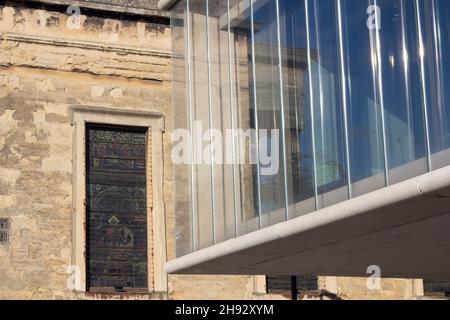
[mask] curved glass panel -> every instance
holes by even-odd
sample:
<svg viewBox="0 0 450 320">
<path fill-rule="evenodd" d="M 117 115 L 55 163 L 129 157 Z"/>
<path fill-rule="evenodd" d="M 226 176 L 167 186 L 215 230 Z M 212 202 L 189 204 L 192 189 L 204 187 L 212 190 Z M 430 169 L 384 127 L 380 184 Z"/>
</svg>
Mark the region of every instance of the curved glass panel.
<svg viewBox="0 0 450 320">
<path fill-rule="evenodd" d="M 237 234 L 240 235 L 257 230 L 260 226 L 260 217 L 259 210 L 260 206 L 259 185 L 256 178 L 258 170 L 256 163 L 252 159 L 255 142 L 255 136 L 250 129 L 255 128 L 254 105 L 254 87 L 252 45 L 252 28 L 251 5 L 250 0 L 229 0 L 226 27 L 229 31 L 230 68 L 232 85 L 230 89 L 234 132 L 232 142 L 228 137 L 227 140 L 235 145 L 235 151 L 236 211 L 236 224 Z"/>
<path fill-rule="evenodd" d="M 209 69 L 207 32 L 206 5 L 205 0 L 189 0 L 189 29 L 190 75 L 191 99 L 192 114 L 191 133 L 193 136 L 193 154 L 192 158 L 195 167 L 194 178 L 196 193 L 194 200 L 196 209 L 195 224 L 197 228 L 194 241 L 196 244 L 196 249 L 200 249 L 214 244 L 215 232 L 214 222 L 216 213 L 215 210 L 215 188 L 214 177 L 215 167 L 211 165 L 213 158 L 213 152 L 210 141 L 211 137 L 208 131 L 212 127 L 210 120 L 211 119 L 209 98 Z"/>
<path fill-rule="evenodd" d="M 450 164 L 450 55 L 450 1 L 444 0 L 187 0 L 178 2 L 172 11 L 174 128 L 187 130 L 188 149 L 179 152 L 187 162 L 175 166 L 175 196 L 177 254 L 182 255 L 249 232 L 326 207 L 402 181 Z"/>
<path fill-rule="evenodd" d="M 187 44 L 187 39 L 185 35 L 187 31 L 186 24 L 186 1 L 180 1 L 171 11 L 172 46 L 173 58 L 173 88 L 172 95 L 174 110 L 178 115 L 174 119 L 174 127 L 180 129 L 180 133 L 190 133 L 190 116 L 188 71 L 185 62 L 188 56 L 185 49 Z M 193 237 L 193 214 L 192 206 L 193 202 L 192 193 L 195 189 L 192 184 L 193 170 L 193 166 L 188 161 L 174 165 L 174 171 L 173 178 L 179 180 L 174 186 L 174 208 L 177 213 L 176 219 L 175 230 L 176 252 L 177 256 L 188 254 L 194 250 Z M 176 143 L 181 143 L 183 139 L 188 139 L 187 144 L 191 144 L 189 135 L 181 135 L 177 137 Z M 190 157 L 192 150 L 182 150 L 180 156 L 185 157 Z"/>
<path fill-rule="evenodd" d="M 262 226 L 266 226 L 286 219 L 284 160 L 283 139 L 284 135 L 283 128 L 284 115 L 282 109 L 280 74 L 280 60 L 278 48 L 277 11 L 275 0 L 253 0 L 253 49 L 252 53 L 254 62 L 255 90 L 254 118 L 256 132 L 258 136 L 258 151 L 260 163 L 259 176 L 255 181 L 260 184 L 261 212 Z"/>
<path fill-rule="evenodd" d="M 350 172 L 352 188 L 352 196 L 357 196 L 386 186 L 385 175 L 385 148 L 383 138 L 382 118 L 380 92 L 378 86 L 377 63 L 374 32 L 367 27 L 367 9 L 373 3 L 362 0 L 341 0 L 340 5 L 342 34 L 340 34 L 343 54 L 341 66 L 345 80 L 345 87 L 346 107 L 348 111 L 349 151 Z"/>
<path fill-rule="evenodd" d="M 447 151 L 450 147 L 450 59 L 449 55 L 450 49 L 450 2 L 443 0 L 416 0 L 417 18 L 419 21 L 419 34 L 421 42 L 420 56 L 423 60 L 423 77 L 425 102 L 427 107 L 427 111 L 429 131 L 429 139 L 431 158 L 431 166 L 433 170 L 448 165 L 450 161 L 450 155 Z"/>
<path fill-rule="evenodd" d="M 313 130 L 309 94 L 310 90 L 309 81 L 308 47 L 305 0 L 294 1 L 279 0 L 280 18 L 280 43 L 283 78 L 284 105 L 286 130 L 286 163 L 288 182 L 289 213 L 290 217 L 305 214 L 315 210 L 315 179 L 312 136 Z"/>
<path fill-rule="evenodd" d="M 397 0 L 376 1 L 381 11 L 381 26 L 377 35 L 379 50 L 381 86 L 386 128 L 387 159 L 389 168 L 389 183 L 392 184 L 427 172 L 426 144 L 422 98 L 420 87 L 420 66 L 417 48 L 415 10 L 413 1 Z"/>
<path fill-rule="evenodd" d="M 208 1 L 208 35 L 209 53 L 210 89 L 211 126 L 213 130 L 212 135 L 213 141 L 215 145 L 214 179 L 215 215 L 215 241 L 218 242 L 228 239 L 236 235 L 235 224 L 235 210 L 237 194 L 235 188 L 234 166 L 233 159 L 235 150 L 228 140 L 234 139 L 226 136 L 234 128 L 232 120 L 232 108 L 230 96 L 231 92 L 230 80 L 228 32 L 228 17 L 227 2 Z"/>
<path fill-rule="evenodd" d="M 315 133 L 315 160 L 317 179 L 318 207 L 322 208 L 349 199 L 347 184 L 347 163 L 345 155 L 346 142 L 343 114 L 343 107 L 341 103 L 341 74 L 339 62 L 338 31 L 338 23 L 336 15 L 337 9 L 335 0 L 307 0 L 309 23 L 308 29 L 310 42 L 310 94 L 309 99 L 313 109 L 314 117 L 313 125 Z"/>
</svg>

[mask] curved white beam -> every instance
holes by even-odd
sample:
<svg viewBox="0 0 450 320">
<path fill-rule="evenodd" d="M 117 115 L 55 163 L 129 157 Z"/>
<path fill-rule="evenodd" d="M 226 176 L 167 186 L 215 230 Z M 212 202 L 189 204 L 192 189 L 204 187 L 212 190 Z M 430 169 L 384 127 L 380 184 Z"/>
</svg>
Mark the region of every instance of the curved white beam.
<svg viewBox="0 0 450 320">
<path fill-rule="evenodd" d="M 157 5 L 158 9 L 163 10 L 170 10 L 175 4 L 175 3 L 179 1 L 180 0 L 160 0 Z"/>
<path fill-rule="evenodd" d="M 244 275 L 247 270 L 245 266 L 257 264 L 259 258 L 251 262 L 239 261 L 246 255 L 252 256 L 252 251 L 261 246 L 270 247 L 270 243 L 275 243 L 299 236 L 305 233 L 312 234 L 320 228 L 330 226 L 335 224 L 346 225 L 354 236 L 358 234 L 362 235 L 390 228 L 396 225 L 412 223 L 413 215 L 396 214 L 396 210 L 392 210 L 409 203 L 414 208 L 420 200 L 446 198 L 450 197 L 450 166 L 443 168 L 370 193 L 272 226 L 232 239 L 178 258 L 167 263 L 165 269 L 167 273 L 207 273 L 210 265 L 214 265 L 214 272 L 220 269 L 214 261 L 222 259 L 226 256 L 233 256 L 232 264 L 237 266 L 237 273 L 240 268 Z M 276 259 L 281 254 L 279 246 L 275 246 L 274 251 L 264 257 L 261 261 L 265 259 Z M 349 234 L 328 235 L 331 241 L 345 239 Z M 368 218 L 364 230 L 358 229 L 361 225 L 352 222 Z M 317 245 L 315 239 L 311 239 L 311 246 Z M 286 248 L 286 254 L 291 254 L 287 252 L 292 248 Z M 227 273 L 226 267 L 223 273 Z M 385 214 L 389 211 L 389 215 Z"/>
</svg>

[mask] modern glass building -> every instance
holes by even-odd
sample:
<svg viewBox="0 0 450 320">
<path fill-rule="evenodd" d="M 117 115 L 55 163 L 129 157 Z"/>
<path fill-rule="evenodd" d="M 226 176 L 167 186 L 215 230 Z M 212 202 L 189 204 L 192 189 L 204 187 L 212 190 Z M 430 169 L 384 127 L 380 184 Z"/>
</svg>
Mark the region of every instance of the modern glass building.
<svg viewBox="0 0 450 320">
<path fill-rule="evenodd" d="M 407 210 L 404 205 L 427 193 L 418 186 L 423 182 L 434 192 L 450 183 L 447 167 L 450 161 L 450 1 L 444 0 L 183 0 L 160 2 L 160 7 L 171 10 L 173 40 L 174 120 L 174 142 L 177 254 L 180 258 L 168 264 L 168 271 L 220 272 L 224 257 L 249 257 L 256 265 L 270 259 L 283 263 L 282 257 L 300 251 L 282 251 L 296 243 L 320 244 L 312 231 L 333 223 L 342 223 L 329 230 L 341 232 L 354 221 L 359 227 L 357 213 L 362 217 L 369 213 L 389 210 L 396 223 L 412 223 L 414 213 L 397 220 L 396 211 Z M 242 268 L 242 263 L 230 263 L 222 273 L 252 272 L 251 263 Z M 379 225 L 378 232 L 393 226 L 380 216 L 361 224 Z M 308 229 L 308 234 L 303 227 L 317 221 L 321 216 L 330 218 Z M 434 203 L 420 211 L 425 215 L 441 205 Z M 295 274 L 292 269 L 280 267 L 280 273 Z M 288 237 L 297 237 L 299 242 L 282 242 Z M 353 218 L 335 218 L 355 211 Z M 403 191 L 419 189 L 419 194 Z"/>
</svg>

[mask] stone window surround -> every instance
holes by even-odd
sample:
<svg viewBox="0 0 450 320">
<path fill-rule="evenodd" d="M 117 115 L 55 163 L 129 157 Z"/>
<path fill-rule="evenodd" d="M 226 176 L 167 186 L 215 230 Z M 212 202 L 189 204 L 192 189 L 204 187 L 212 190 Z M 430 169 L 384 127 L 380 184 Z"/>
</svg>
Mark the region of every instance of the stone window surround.
<svg viewBox="0 0 450 320">
<path fill-rule="evenodd" d="M 86 123 L 91 123 L 115 125 L 144 127 L 148 128 L 148 132 L 151 136 L 149 143 L 150 156 L 147 160 L 147 168 L 151 168 L 147 175 L 147 184 L 152 186 L 152 190 L 147 190 L 148 194 L 147 201 L 151 199 L 152 204 L 148 206 L 151 217 L 148 221 L 148 230 L 152 232 L 152 237 L 147 240 L 153 244 L 148 248 L 153 248 L 153 259 L 149 261 L 153 266 L 153 272 L 148 272 L 149 293 L 167 293 L 167 275 L 164 270 L 164 265 L 167 261 L 165 211 L 163 192 L 163 175 L 164 169 L 163 152 L 164 114 L 157 112 L 151 112 L 127 110 L 80 105 L 71 105 L 70 110 L 70 118 L 73 129 L 73 202 L 72 231 L 72 248 L 71 252 L 72 266 L 76 268 L 79 279 L 75 281 L 74 292 L 86 292 L 86 199 L 85 133 Z M 154 287 L 150 289 L 152 283 Z"/>
</svg>

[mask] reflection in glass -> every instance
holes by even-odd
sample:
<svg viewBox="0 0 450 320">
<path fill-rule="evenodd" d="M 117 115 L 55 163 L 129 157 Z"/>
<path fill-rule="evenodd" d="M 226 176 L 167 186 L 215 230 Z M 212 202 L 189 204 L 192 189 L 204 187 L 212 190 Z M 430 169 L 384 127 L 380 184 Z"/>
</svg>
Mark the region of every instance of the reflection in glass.
<svg viewBox="0 0 450 320">
<path fill-rule="evenodd" d="M 417 41 L 415 37 L 415 15 L 413 2 L 402 0 L 385 0 L 377 2 L 382 13 L 381 18 L 381 27 L 379 31 L 379 51 L 381 64 L 379 71 L 382 78 L 383 105 L 385 111 L 388 163 L 390 171 L 389 176 L 389 183 L 392 184 L 418 175 L 427 171 L 426 148 L 420 82 L 419 58 L 417 54 Z M 411 162 L 408 168 L 403 166 Z"/>
<path fill-rule="evenodd" d="M 371 5 L 370 1 L 352 0 L 337 1 L 341 4 L 340 10 L 341 16 L 342 32 L 341 36 L 343 55 L 343 67 L 344 71 L 348 117 L 350 169 L 352 196 L 357 196 L 386 186 L 385 171 L 381 105 L 376 66 L 377 62 L 374 33 L 367 26 L 367 8 Z"/>
<path fill-rule="evenodd" d="M 308 96 L 310 91 L 309 82 L 306 17 L 304 0 L 295 1 L 279 0 L 280 14 L 281 54 L 283 77 L 284 103 L 286 130 L 286 162 L 288 185 L 289 210 L 290 216 L 298 216 L 313 211 L 315 207 L 315 180 L 312 138 L 311 111 Z"/>
<path fill-rule="evenodd" d="M 255 76 L 254 88 L 256 95 L 254 109 L 255 119 L 253 119 L 257 129 L 260 143 L 260 154 L 272 154 L 277 156 L 276 162 L 272 162 L 267 165 L 261 161 L 261 168 L 259 172 L 259 176 L 261 203 L 261 217 L 263 227 L 285 219 L 285 197 L 283 144 L 282 121 L 284 121 L 282 111 L 281 91 L 279 73 L 280 58 L 278 52 L 276 1 L 272 0 L 253 1 L 253 16 L 254 46 L 252 51 Z M 275 150 L 270 148 L 276 146 Z M 272 166 L 272 170 L 267 166 Z"/>
<path fill-rule="evenodd" d="M 214 244 L 214 234 L 215 230 L 214 221 L 214 202 L 215 198 L 213 177 L 214 167 L 210 165 L 212 156 L 208 141 L 209 135 L 203 133 L 211 127 L 210 119 L 209 98 L 209 74 L 207 71 L 209 67 L 208 60 L 208 53 L 206 8 L 206 4 L 204 0 L 189 0 L 189 18 L 190 26 L 189 30 L 190 46 L 189 51 L 191 56 L 190 67 L 191 103 L 193 111 L 193 124 L 201 124 L 200 130 L 197 125 L 193 127 L 193 134 L 197 133 L 193 140 L 193 159 L 195 166 L 194 180 L 197 193 L 195 198 L 196 218 L 195 224 L 197 228 L 194 241 L 197 244 L 195 249 L 201 249 Z"/>
<path fill-rule="evenodd" d="M 172 46 L 173 58 L 173 105 L 178 109 L 178 116 L 174 118 L 174 127 L 189 130 L 190 128 L 190 116 L 189 112 L 190 108 L 188 98 L 189 94 L 188 85 L 189 84 L 185 60 L 188 56 L 185 51 L 187 40 L 185 36 L 186 29 L 186 1 L 180 1 L 171 11 Z M 193 166 L 187 163 L 174 166 L 174 179 L 178 178 L 179 183 L 175 184 L 175 199 L 174 203 L 177 214 L 175 227 L 176 241 L 176 253 L 178 257 L 189 253 L 194 250 L 193 237 L 193 217 L 194 213 L 192 209 L 193 202 L 192 193 L 196 191 L 192 184 L 192 180 L 193 176 L 192 172 Z M 185 150 L 189 155 L 192 154 L 192 150 Z"/>
<path fill-rule="evenodd" d="M 219 135 L 226 134 L 226 132 L 232 129 L 232 107 L 230 97 L 230 78 L 228 36 L 228 28 L 222 28 L 220 24 L 227 19 L 227 2 L 222 2 L 210 1 L 208 7 L 208 33 L 209 55 L 209 81 L 211 126 Z M 220 142 L 221 152 L 215 152 L 214 176 L 215 230 L 215 241 L 219 242 L 235 236 L 235 198 L 236 194 L 234 188 L 235 183 L 234 176 L 233 165 L 226 162 L 226 158 L 232 158 L 234 150 L 227 148 L 227 140 L 222 138 Z"/>
<path fill-rule="evenodd" d="M 443 152 L 450 148 L 450 109 L 448 106 L 450 102 L 450 58 L 448 54 L 450 47 L 450 2 L 443 0 L 416 0 L 417 14 L 417 18 L 419 22 L 419 34 L 421 42 L 421 50 L 423 62 L 422 66 L 425 101 L 428 118 L 430 151 L 432 155 L 431 160 L 431 165 L 432 169 L 436 169 L 448 165 L 450 160 L 450 156 L 448 152 Z"/>
<path fill-rule="evenodd" d="M 308 0 L 309 34 L 309 45 L 311 57 L 310 74 L 311 81 L 310 86 L 311 97 L 309 97 L 314 113 L 314 120 L 313 124 L 315 133 L 315 160 L 317 176 L 317 185 L 319 197 L 319 208 L 327 206 L 348 199 L 347 178 L 347 167 L 345 155 L 345 142 L 343 114 L 340 93 L 340 77 L 338 41 L 336 13 L 336 1 L 332 0 Z"/>
<path fill-rule="evenodd" d="M 249 153 L 251 142 L 255 140 L 253 135 L 247 134 L 251 128 L 255 128 L 254 87 L 252 48 L 251 0 L 230 0 L 225 25 L 230 30 L 229 39 L 229 47 L 231 68 L 231 102 L 234 118 L 233 124 L 237 132 L 246 133 L 242 135 L 236 134 L 235 139 L 236 156 L 237 160 L 236 167 L 237 194 L 236 205 L 236 224 L 237 234 L 240 235 L 257 230 L 260 226 L 260 185 L 257 179 L 259 169 L 257 165 L 251 162 Z"/>
<path fill-rule="evenodd" d="M 174 126 L 191 131 L 189 158 L 194 163 L 174 166 L 177 254 L 182 255 L 243 234 L 341 202 L 450 164 L 450 57 L 450 0 L 185 0 L 177 3 L 172 11 Z M 219 142 L 221 153 L 210 146 L 217 134 L 225 139 Z M 268 156 L 274 163 L 265 163 L 263 158 L 254 158 L 255 154 Z M 376 25 L 367 25 L 374 13 Z M 234 130 L 231 137 L 226 135 L 230 128 Z M 216 133 L 207 132 L 211 127 Z"/>
</svg>

